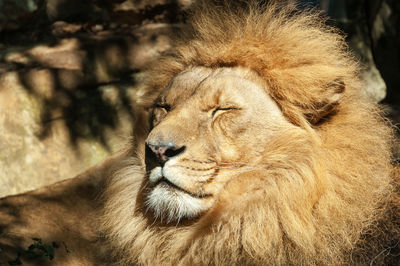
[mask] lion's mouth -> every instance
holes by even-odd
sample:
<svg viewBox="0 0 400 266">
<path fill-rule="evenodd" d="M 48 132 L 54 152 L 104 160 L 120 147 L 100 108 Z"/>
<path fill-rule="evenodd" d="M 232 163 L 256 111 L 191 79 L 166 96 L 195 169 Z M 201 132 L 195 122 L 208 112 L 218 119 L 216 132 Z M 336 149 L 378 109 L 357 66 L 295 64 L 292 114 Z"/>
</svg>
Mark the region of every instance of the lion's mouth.
<svg viewBox="0 0 400 266">
<path fill-rule="evenodd" d="M 179 186 L 178 186 L 163 176 L 158 181 L 156 184 L 156 186 L 161 185 L 174 189 L 187 194 L 195 198 L 201 198 L 199 199 L 205 198 L 212 197 L 212 194 L 204 193 L 200 194 L 196 194 L 186 190 Z"/>
</svg>

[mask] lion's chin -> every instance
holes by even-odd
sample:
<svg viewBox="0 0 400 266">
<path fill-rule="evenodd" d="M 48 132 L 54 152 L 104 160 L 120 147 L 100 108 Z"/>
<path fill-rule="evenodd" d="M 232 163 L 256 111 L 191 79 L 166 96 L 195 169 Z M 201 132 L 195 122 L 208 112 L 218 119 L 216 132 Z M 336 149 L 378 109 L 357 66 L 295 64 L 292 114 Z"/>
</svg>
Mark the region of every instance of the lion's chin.
<svg viewBox="0 0 400 266">
<path fill-rule="evenodd" d="M 166 221 L 167 223 L 174 222 L 178 222 L 183 219 L 192 219 L 197 217 L 211 207 L 213 200 L 208 198 L 198 198 L 172 187 L 168 184 L 164 182 L 160 182 L 157 186 L 156 185 L 148 195 L 145 203 L 148 209 L 152 211 L 156 220 Z"/>
</svg>

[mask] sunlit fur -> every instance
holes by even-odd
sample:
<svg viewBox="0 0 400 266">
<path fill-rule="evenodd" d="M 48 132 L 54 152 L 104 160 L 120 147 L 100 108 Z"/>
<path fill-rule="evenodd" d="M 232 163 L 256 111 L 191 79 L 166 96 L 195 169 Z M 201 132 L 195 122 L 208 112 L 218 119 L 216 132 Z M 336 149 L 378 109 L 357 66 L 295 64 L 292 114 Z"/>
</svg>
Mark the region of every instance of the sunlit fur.
<svg viewBox="0 0 400 266">
<path fill-rule="evenodd" d="M 196 219 L 166 224 L 154 218 L 152 213 L 145 213 L 142 185 L 146 182 L 143 149 L 143 141 L 147 133 L 137 133 L 127 158 L 109 182 L 105 197 L 104 229 L 117 261 L 122 264 L 135 265 L 236 265 L 253 264 L 268 265 L 281 264 L 330 265 L 397 261 L 388 255 L 399 238 L 399 198 L 390 159 L 391 130 L 382 119 L 376 106 L 363 97 L 361 85 L 357 77 L 358 67 L 347 51 L 343 38 L 313 12 L 299 12 L 293 7 L 281 7 L 273 5 L 263 8 L 251 3 L 246 7 L 240 5 L 200 3 L 193 13 L 189 27 L 179 35 L 175 48 L 150 68 L 145 91 L 149 97 L 142 102 L 144 106 L 151 105 L 158 93 L 175 75 L 193 66 L 201 66 L 212 68 L 241 66 L 253 70 L 268 84 L 267 91 L 277 103 L 287 119 L 304 131 L 284 130 L 278 138 L 271 140 L 269 151 L 261 155 L 260 165 L 243 173 L 243 178 L 237 178 L 225 186 L 218 200 L 211 209 Z M 331 83 L 339 80 L 345 84 L 344 96 L 334 113 L 318 123 L 311 123 L 313 117 L 318 116 L 320 106 L 329 101 Z"/>
<path fill-rule="evenodd" d="M 150 211 L 152 209 L 155 220 L 161 219 L 165 218 L 167 223 L 174 222 L 179 222 L 183 218 L 193 218 L 209 208 L 209 204 L 205 204 L 202 199 L 195 198 L 183 192 L 175 190 L 171 193 L 171 188 L 168 187 L 168 185 L 157 185 L 146 197 L 145 204 Z M 157 179 L 162 177 L 160 167 L 156 167 L 150 174 L 149 179 L 151 183 L 152 181 L 151 179 L 158 175 Z"/>
</svg>

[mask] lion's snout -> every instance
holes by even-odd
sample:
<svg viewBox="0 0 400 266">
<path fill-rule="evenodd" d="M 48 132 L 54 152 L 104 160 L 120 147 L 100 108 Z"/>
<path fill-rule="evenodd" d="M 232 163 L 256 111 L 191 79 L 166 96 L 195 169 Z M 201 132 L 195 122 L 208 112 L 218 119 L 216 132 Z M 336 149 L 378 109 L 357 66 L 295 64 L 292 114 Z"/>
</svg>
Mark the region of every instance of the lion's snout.
<svg viewBox="0 0 400 266">
<path fill-rule="evenodd" d="M 185 151 L 186 147 L 187 146 L 184 146 L 178 145 L 173 142 L 169 141 L 160 141 L 154 142 L 150 141 L 146 141 L 146 144 L 148 148 L 147 150 L 151 153 L 151 155 L 157 158 L 157 159 L 162 165 L 169 160 L 169 159 L 179 155 Z M 158 144 L 153 144 L 156 143 Z"/>
</svg>

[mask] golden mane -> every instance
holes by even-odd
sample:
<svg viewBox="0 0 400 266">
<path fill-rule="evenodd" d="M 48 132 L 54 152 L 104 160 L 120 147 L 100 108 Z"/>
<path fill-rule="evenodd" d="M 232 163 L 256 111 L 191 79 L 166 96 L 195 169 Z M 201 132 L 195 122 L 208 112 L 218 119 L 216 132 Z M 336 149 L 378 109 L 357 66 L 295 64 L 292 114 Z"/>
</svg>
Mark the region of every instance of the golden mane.
<svg viewBox="0 0 400 266">
<path fill-rule="evenodd" d="M 363 263 L 373 260 L 383 262 L 386 258 L 381 253 L 392 243 L 388 237 L 386 243 L 380 242 L 378 232 L 395 240 L 400 234 L 393 220 L 399 219 L 396 213 L 399 203 L 392 172 L 390 148 L 393 140 L 392 131 L 382 118 L 377 106 L 364 97 L 358 75 L 358 65 L 349 54 L 343 38 L 333 28 L 326 26 L 320 15 L 310 11 L 298 11 L 295 7 L 272 4 L 262 7 L 252 1 L 249 5 L 200 3 L 196 4 L 188 26 L 179 36 L 172 51 L 149 68 L 146 89 L 148 100 L 142 105 L 150 106 L 161 89 L 165 87 L 173 77 L 188 68 L 201 66 L 213 69 L 238 66 L 250 69 L 266 82 L 269 95 L 276 101 L 287 119 L 297 126 L 304 128 L 307 134 L 301 135 L 288 131 L 276 139 L 263 160 L 270 163 L 263 174 L 271 176 L 268 197 L 246 192 L 250 188 L 256 190 L 267 181 L 256 178 L 236 181 L 224 187 L 224 200 L 199 219 L 172 225 L 165 225 L 150 218 L 143 205 L 141 186 L 145 175 L 143 138 L 146 131 L 138 133 L 128 157 L 108 183 L 104 221 L 104 229 L 120 264 L 174 265 L 179 264 L 309 264 L 313 265 L 328 264 Z M 328 87 L 336 83 L 345 85 L 344 95 L 334 113 L 323 121 L 311 122 L 331 96 Z M 390 222 L 380 218 L 386 213 L 391 213 Z M 374 230 L 381 222 L 383 227 Z"/>
</svg>

